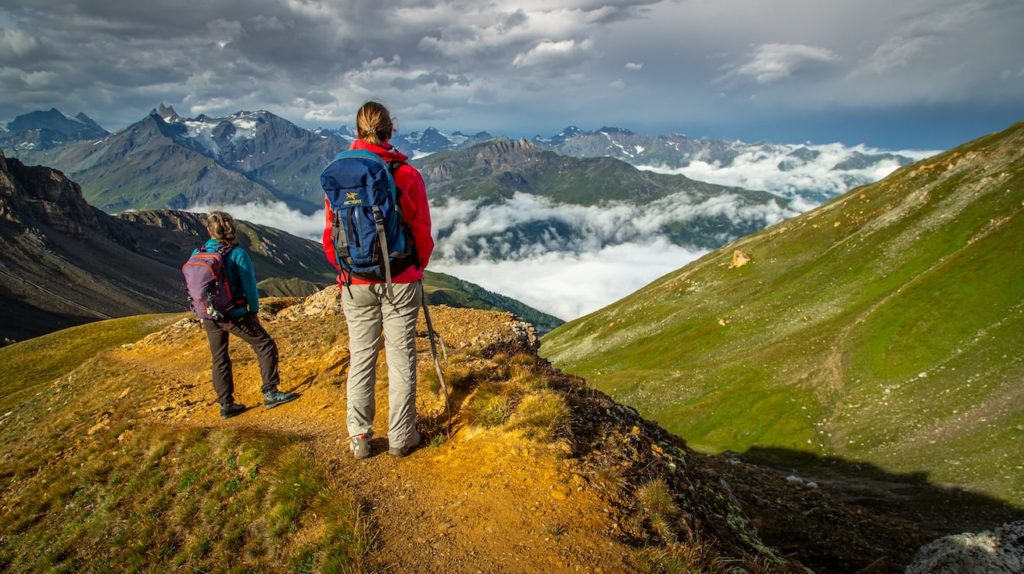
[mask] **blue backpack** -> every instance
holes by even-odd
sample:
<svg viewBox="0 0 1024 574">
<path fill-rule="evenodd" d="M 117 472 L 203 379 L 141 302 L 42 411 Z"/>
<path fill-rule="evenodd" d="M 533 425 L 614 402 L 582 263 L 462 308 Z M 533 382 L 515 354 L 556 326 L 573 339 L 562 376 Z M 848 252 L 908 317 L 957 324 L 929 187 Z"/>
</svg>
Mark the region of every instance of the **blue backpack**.
<svg viewBox="0 0 1024 574">
<path fill-rule="evenodd" d="M 347 150 L 339 153 L 321 174 L 321 182 L 332 213 L 332 238 L 338 263 L 348 274 L 347 286 L 353 275 L 369 280 L 386 282 L 390 292 L 392 277 L 417 262 L 412 238 L 400 210 L 398 190 L 392 173 L 402 162 L 387 163 L 374 153 L 364 150 Z"/>
</svg>

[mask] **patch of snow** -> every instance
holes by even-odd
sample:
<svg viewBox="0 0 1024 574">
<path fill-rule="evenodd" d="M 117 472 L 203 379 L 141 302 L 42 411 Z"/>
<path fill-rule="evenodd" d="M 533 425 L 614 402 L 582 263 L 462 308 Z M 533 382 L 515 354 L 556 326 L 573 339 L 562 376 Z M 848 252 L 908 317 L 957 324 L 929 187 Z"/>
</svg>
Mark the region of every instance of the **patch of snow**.
<svg viewBox="0 0 1024 574">
<path fill-rule="evenodd" d="M 256 128 L 257 122 L 250 118 L 232 118 L 231 121 L 232 125 L 237 129 L 232 139 L 232 141 L 247 139 L 251 140 L 256 137 Z"/>
<path fill-rule="evenodd" d="M 454 146 L 460 145 L 469 139 L 467 136 L 461 135 L 453 135 L 442 132 L 438 132 Z"/>
<path fill-rule="evenodd" d="M 187 136 L 195 141 L 215 156 L 219 156 L 220 152 L 219 147 L 212 137 L 212 131 L 218 122 L 195 120 L 184 120 L 187 131 Z"/>
</svg>

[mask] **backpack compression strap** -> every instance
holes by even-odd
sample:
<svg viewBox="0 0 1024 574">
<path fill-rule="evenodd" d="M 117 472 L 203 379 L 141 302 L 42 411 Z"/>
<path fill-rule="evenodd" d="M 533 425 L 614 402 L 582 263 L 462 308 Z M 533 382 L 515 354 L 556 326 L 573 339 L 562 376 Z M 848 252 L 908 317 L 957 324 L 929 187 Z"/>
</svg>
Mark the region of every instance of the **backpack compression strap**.
<svg viewBox="0 0 1024 574">
<path fill-rule="evenodd" d="M 347 232 L 344 228 L 344 221 L 341 217 L 341 209 L 334 209 L 332 223 L 332 238 L 333 242 L 336 247 L 336 259 L 344 271 L 344 286 L 348 290 L 350 297 L 352 296 L 350 287 L 351 283 L 351 270 L 346 263 L 346 260 L 351 258 L 350 249 L 347 240 Z"/>
<path fill-rule="evenodd" d="M 386 284 L 389 299 L 393 299 L 392 277 L 390 263 L 390 250 L 387 241 L 384 226 L 383 216 L 378 206 L 373 206 L 375 224 L 382 252 L 382 259 L 385 270 Z M 404 218 L 401 213 L 401 208 L 398 202 L 400 191 L 397 185 L 394 181 L 394 172 L 406 162 L 400 161 L 391 161 L 388 165 L 394 187 L 396 193 L 394 199 L 395 203 L 395 207 L 400 219 L 404 224 Z"/>
<path fill-rule="evenodd" d="M 375 205 L 372 208 L 374 216 L 375 225 L 383 257 L 383 264 L 385 269 L 386 285 L 389 299 L 393 299 L 392 275 L 391 274 L 389 248 L 386 237 L 382 213 L 379 207 Z"/>
</svg>

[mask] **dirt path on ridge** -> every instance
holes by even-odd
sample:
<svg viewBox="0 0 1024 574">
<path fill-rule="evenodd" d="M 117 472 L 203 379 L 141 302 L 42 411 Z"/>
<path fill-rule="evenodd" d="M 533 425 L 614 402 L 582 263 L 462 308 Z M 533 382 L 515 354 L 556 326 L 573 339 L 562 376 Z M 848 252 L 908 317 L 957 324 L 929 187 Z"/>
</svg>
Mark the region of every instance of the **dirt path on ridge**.
<svg viewBox="0 0 1024 574">
<path fill-rule="evenodd" d="M 116 356 L 159 387 L 145 415 L 155 422 L 192 427 L 224 427 L 300 435 L 309 441 L 318 458 L 336 472 L 364 507 L 373 544 L 365 562 L 376 572 L 622 572 L 634 570 L 631 547 L 616 541 L 617 523 L 612 509 L 585 482 L 572 462 L 559 458 L 551 447 L 504 431 L 458 428 L 448 442 L 426 437 L 424 446 L 402 459 L 386 455 L 387 389 L 383 353 L 378 367 L 377 408 L 373 457 L 356 462 L 347 449 L 344 382 L 348 363 L 347 338 L 342 317 L 300 317 L 296 320 L 268 319 L 263 323 L 277 342 L 281 358 L 282 390 L 302 392 L 299 400 L 267 411 L 260 404 L 258 364 L 250 347 L 232 337 L 236 401 L 257 407 L 229 420 L 220 420 L 210 379 L 210 357 L 204 333 L 198 326 L 181 324 L 117 351 Z M 437 330 L 464 345 L 477 333 L 499 327 L 485 322 L 499 320 L 482 315 L 469 320 L 461 314 L 473 312 L 442 307 L 432 312 Z M 438 402 L 421 382 L 418 399 L 421 421 L 428 428 L 439 415 Z M 420 381 L 432 366 L 426 337 L 418 337 Z"/>
</svg>

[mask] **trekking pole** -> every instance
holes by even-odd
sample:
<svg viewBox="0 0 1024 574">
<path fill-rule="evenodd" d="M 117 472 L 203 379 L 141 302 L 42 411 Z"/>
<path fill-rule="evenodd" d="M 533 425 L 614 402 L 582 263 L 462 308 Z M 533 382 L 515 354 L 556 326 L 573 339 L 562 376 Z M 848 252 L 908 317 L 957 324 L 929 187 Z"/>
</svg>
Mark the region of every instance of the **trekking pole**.
<svg viewBox="0 0 1024 574">
<path fill-rule="evenodd" d="M 445 398 L 445 408 L 447 419 L 447 435 L 450 440 L 452 422 L 449 392 L 441 368 L 437 352 L 437 342 L 439 340 L 446 360 L 447 360 L 447 352 L 443 340 L 434 330 L 430 316 L 426 293 L 423 291 L 421 299 L 431 352 L 440 386 Z"/>
</svg>

